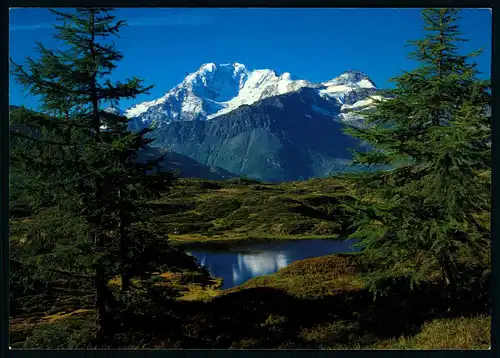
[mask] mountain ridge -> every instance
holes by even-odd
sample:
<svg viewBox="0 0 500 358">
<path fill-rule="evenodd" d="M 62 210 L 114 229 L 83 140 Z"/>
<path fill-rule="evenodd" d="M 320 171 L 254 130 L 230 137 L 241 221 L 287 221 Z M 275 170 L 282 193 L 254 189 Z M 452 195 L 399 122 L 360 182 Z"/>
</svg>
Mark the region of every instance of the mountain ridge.
<svg viewBox="0 0 500 358">
<path fill-rule="evenodd" d="M 280 74 L 273 70 L 249 70 L 240 63 L 224 64 L 206 63 L 161 97 L 151 102 L 144 102 L 123 111 L 130 120 L 130 127 L 137 130 L 154 125 L 155 129 L 151 136 L 155 138 L 154 146 L 174 151 L 193 159 L 209 167 L 219 167 L 232 173 L 272 182 L 324 177 L 336 172 L 350 171 L 351 154 L 347 149 L 357 147 L 359 143 L 343 133 L 343 125 L 363 126 L 363 122 L 356 110 L 370 107 L 375 99 L 383 98 L 373 81 L 364 73 L 354 70 L 349 70 L 328 81 L 316 83 L 294 78 L 287 72 Z"/>
<path fill-rule="evenodd" d="M 355 111 L 371 107 L 375 98 L 383 98 L 373 81 L 364 73 L 351 69 L 328 81 L 316 83 L 294 78 L 287 72 L 280 74 L 273 70 L 250 70 L 238 63 L 217 65 L 213 63 L 206 63 L 194 72 L 186 76 L 182 82 L 167 92 L 165 96 L 149 102 L 143 102 L 124 110 L 111 105 L 105 111 L 128 117 L 130 129 L 138 130 L 152 126 L 155 130 L 148 135 L 156 140 L 151 144 L 158 149 L 168 150 L 196 161 L 209 168 L 219 168 L 236 176 L 242 175 L 267 181 L 289 181 L 327 176 L 333 173 L 351 170 L 351 154 L 347 149 L 357 147 L 359 143 L 343 133 L 343 125 L 363 126 L 363 120 Z"/>
<path fill-rule="evenodd" d="M 298 91 L 302 88 L 310 88 L 315 90 L 320 97 L 347 107 L 341 109 L 342 113 L 356 108 L 354 99 L 372 102 L 369 95 L 375 95 L 377 91 L 375 83 L 365 74 L 359 71 L 349 70 L 330 80 L 318 83 L 313 83 L 303 79 L 293 79 L 290 73 L 286 72 L 279 74 L 270 69 L 249 70 L 245 65 L 235 62 L 231 64 L 222 64 L 208 63 L 201 66 L 198 70 L 187 75 L 182 82 L 171 89 L 163 96 L 154 100 L 140 103 L 122 111 L 131 121 L 131 128 L 138 129 L 155 124 L 160 127 L 171 122 L 214 119 L 243 105 L 251 105 L 263 99 Z M 343 121 L 352 121 L 353 117 L 331 113 L 333 119 Z"/>
<path fill-rule="evenodd" d="M 155 141 L 153 146 L 166 148 L 194 159 L 204 165 L 220 167 L 233 173 L 267 181 L 277 182 L 328 176 L 333 172 L 349 170 L 348 166 L 350 157 L 348 149 L 357 146 L 357 141 L 342 132 L 343 123 L 332 120 L 330 116 L 314 110 L 309 104 L 314 101 L 324 107 L 328 104 L 332 112 L 340 109 L 317 96 L 316 92 L 309 88 L 303 89 L 283 95 L 266 98 L 251 105 L 245 105 L 211 120 L 203 121 L 199 120 L 170 123 L 154 133 Z"/>
</svg>

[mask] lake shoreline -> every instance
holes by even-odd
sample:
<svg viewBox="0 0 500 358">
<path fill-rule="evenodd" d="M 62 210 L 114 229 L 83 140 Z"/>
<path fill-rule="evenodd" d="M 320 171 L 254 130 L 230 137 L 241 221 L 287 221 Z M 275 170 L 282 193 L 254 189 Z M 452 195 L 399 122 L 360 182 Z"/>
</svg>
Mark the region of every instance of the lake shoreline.
<svg viewBox="0 0 500 358">
<path fill-rule="evenodd" d="M 216 246 L 225 247 L 228 245 L 263 243 L 276 241 L 297 240 L 322 240 L 343 241 L 348 239 L 337 235 L 283 235 L 279 236 L 275 235 L 256 235 L 236 237 L 212 237 L 199 235 L 169 235 L 169 242 L 172 246 L 184 249 L 190 246 Z"/>
<path fill-rule="evenodd" d="M 359 250 L 354 245 L 357 241 L 351 240 L 301 239 L 282 240 L 264 239 L 259 240 L 231 241 L 184 245 L 182 249 L 188 254 L 194 256 L 199 264 L 207 269 L 212 277 L 223 277 L 223 288 L 228 288 L 240 285 L 249 279 L 274 273 L 296 261 L 339 253 L 347 253 Z"/>
</svg>

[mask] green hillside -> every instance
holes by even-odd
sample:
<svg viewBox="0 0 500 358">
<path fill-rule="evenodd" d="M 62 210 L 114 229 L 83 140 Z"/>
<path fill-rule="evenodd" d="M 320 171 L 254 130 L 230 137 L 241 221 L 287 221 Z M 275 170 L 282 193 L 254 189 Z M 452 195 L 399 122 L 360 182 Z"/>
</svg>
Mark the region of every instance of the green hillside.
<svg viewBox="0 0 500 358">
<path fill-rule="evenodd" d="M 156 220 L 174 243 L 211 242 L 260 238 L 274 239 L 293 238 L 333 238 L 344 232 L 348 223 L 347 218 L 339 204 L 350 200 L 349 192 L 339 179 L 316 179 L 300 182 L 292 182 L 277 184 L 263 183 L 243 178 L 217 182 L 198 179 L 181 179 L 170 193 L 153 203 L 158 215 Z"/>
</svg>

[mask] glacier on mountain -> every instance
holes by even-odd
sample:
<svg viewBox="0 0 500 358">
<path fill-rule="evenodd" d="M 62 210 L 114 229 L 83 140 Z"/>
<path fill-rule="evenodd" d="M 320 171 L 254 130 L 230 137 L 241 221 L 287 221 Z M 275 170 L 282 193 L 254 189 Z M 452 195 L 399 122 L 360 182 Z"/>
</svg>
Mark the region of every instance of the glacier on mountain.
<svg viewBox="0 0 500 358">
<path fill-rule="evenodd" d="M 231 111 L 243 105 L 250 105 L 262 99 L 297 91 L 303 88 L 313 88 L 320 97 L 338 105 L 341 110 L 340 114 L 331 113 L 326 108 L 312 107 L 315 111 L 325 114 L 329 114 L 336 120 L 354 123 L 353 116 L 348 114 L 352 111 L 369 105 L 372 101 L 370 96 L 375 94 L 377 90 L 374 82 L 362 72 L 349 70 L 332 80 L 320 83 L 314 83 L 301 79 L 293 79 L 290 73 L 286 72 L 280 75 L 273 70 L 268 69 L 248 70 L 244 64 L 236 63 L 222 64 L 208 63 L 203 65 L 196 71 L 187 75 L 181 83 L 170 90 L 162 97 L 155 100 L 138 104 L 123 112 L 131 121 L 131 127 L 138 129 L 155 123 L 160 127 L 164 124 L 176 121 L 209 120 Z"/>
</svg>

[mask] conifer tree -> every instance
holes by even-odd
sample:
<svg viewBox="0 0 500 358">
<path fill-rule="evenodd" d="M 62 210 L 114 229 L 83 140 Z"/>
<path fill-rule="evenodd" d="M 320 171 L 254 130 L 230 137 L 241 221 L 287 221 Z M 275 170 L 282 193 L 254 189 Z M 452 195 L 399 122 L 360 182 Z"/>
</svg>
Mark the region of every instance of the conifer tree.
<svg viewBox="0 0 500 358">
<path fill-rule="evenodd" d="M 161 172 L 156 165 L 163 160 L 166 154 L 158 158 L 143 162 L 138 157 L 140 150 L 146 150 L 153 139 L 144 137 L 153 130 L 151 128 L 146 128 L 137 133 L 127 130 L 127 117 L 111 114 L 106 114 L 106 129 L 103 134 L 106 142 L 112 143 L 113 153 L 115 160 L 114 168 L 105 179 L 104 185 L 106 193 L 106 197 L 110 199 L 107 204 L 114 213 L 113 221 L 117 228 L 116 236 L 119 242 L 121 286 L 124 291 L 130 289 L 130 277 L 134 271 L 137 275 L 137 270 L 133 270 L 134 263 L 147 249 L 147 242 L 143 241 L 145 235 L 153 237 L 154 233 L 142 226 L 138 227 L 135 223 L 147 221 L 154 212 L 150 209 L 149 200 L 156 198 L 162 193 L 169 189 L 175 177 L 174 172 Z M 147 276 L 145 272 L 139 272 L 143 278 Z"/>
<path fill-rule="evenodd" d="M 370 150 L 355 152 L 355 163 L 370 166 L 392 165 L 392 169 L 346 175 L 357 187 L 357 204 L 350 208 L 355 218 L 353 238 L 359 239 L 370 268 L 367 277 L 370 288 L 376 293 L 382 291 L 383 283 L 399 275 L 407 277 L 411 288 L 435 272 L 440 272 L 451 302 L 456 299 L 459 278 L 463 273 L 463 264 L 489 259 L 490 231 L 489 227 L 491 155 L 489 143 L 491 136 L 490 118 L 487 113 L 491 104 L 490 86 L 489 81 L 479 79 L 475 63 L 470 61 L 481 52 L 464 55 L 459 54 L 457 43 L 465 40 L 461 38 L 457 23 L 459 10 L 447 8 L 443 9 L 426 9 L 422 11 L 426 34 L 424 39 L 409 42 L 416 50 L 409 55 L 420 64 L 417 68 L 393 79 L 396 88 L 387 91 L 387 99 L 376 101 L 374 109 L 361 112 L 366 124 L 363 128 L 348 127 L 345 132 L 370 145 Z"/>
<path fill-rule="evenodd" d="M 29 92 L 40 97 L 42 114 L 24 109 L 12 117 L 11 136 L 19 139 L 17 149 L 12 152 L 11 166 L 18 168 L 18 174 L 31 178 L 23 182 L 22 193 L 37 193 L 29 200 L 34 209 L 45 211 L 44 220 L 32 229 L 42 235 L 24 245 L 32 248 L 31 263 L 36 262 L 36 268 L 46 276 L 60 275 L 92 281 L 95 292 L 95 305 L 99 338 L 106 334 L 108 306 L 112 300 L 108 286 L 109 279 L 119 273 L 126 277 L 125 268 L 130 258 L 126 248 L 130 238 L 129 231 L 133 223 L 141 220 L 147 198 L 169 188 L 172 178 L 170 173 L 148 173 L 161 158 L 141 165 L 136 161 L 137 151 L 146 148 L 151 139 L 144 138 L 149 129 L 136 133 L 127 130 L 127 118 L 106 113 L 101 108 L 106 103 L 114 104 L 122 98 L 132 98 L 149 90 L 135 77 L 125 82 L 112 83 L 108 78 L 123 56 L 108 38 L 117 35 L 124 22 L 115 20 L 110 8 L 79 8 L 69 12 L 52 11 L 63 24 L 56 26 L 55 38 L 62 41 L 62 50 L 49 50 L 38 43 L 40 58 L 36 60 L 28 58 L 25 66 L 12 62 L 12 74 Z"/>
</svg>

